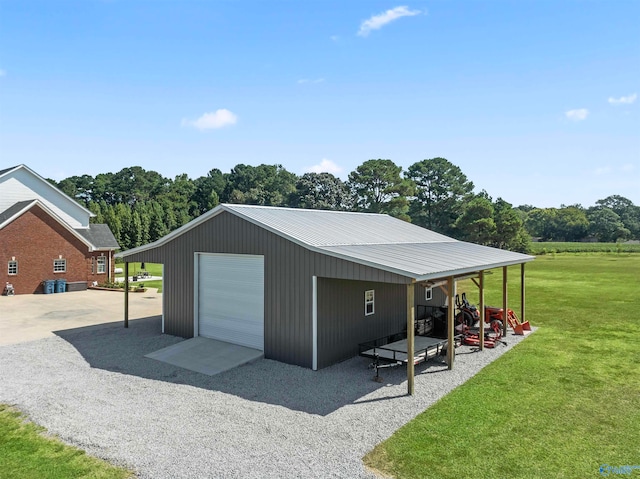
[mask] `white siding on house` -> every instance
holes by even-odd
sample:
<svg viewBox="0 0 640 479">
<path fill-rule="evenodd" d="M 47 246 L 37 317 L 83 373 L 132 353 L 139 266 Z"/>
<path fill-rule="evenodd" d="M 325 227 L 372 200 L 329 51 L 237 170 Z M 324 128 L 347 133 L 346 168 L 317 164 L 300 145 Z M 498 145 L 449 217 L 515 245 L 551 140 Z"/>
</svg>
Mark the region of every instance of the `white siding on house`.
<svg viewBox="0 0 640 479">
<path fill-rule="evenodd" d="M 0 211 L 4 211 L 17 202 L 37 199 L 49 208 L 72 228 L 88 228 L 90 216 L 89 212 L 63 193 L 23 168 L 19 168 L 0 178 Z"/>
</svg>

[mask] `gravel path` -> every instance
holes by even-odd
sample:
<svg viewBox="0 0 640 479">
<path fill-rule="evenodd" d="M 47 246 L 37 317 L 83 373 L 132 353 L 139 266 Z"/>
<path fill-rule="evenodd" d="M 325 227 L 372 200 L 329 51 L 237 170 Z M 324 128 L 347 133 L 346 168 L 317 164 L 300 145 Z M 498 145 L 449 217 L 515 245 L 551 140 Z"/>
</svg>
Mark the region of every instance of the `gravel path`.
<svg viewBox="0 0 640 479">
<path fill-rule="evenodd" d="M 234 478 L 306 477 L 367 478 L 375 477 L 362 466 L 361 457 L 404 424 L 524 338 L 511 335 L 507 338 L 508 345 L 476 354 L 466 347 L 458 348 L 454 371 L 448 371 L 440 357 L 416 367 L 415 396 L 406 397 L 406 369 L 390 368 L 382 371 L 383 383 L 374 382 L 365 358 L 355 358 L 320 371 L 313 371 L 264 359 L 212 377 L 188 371 L 144 357 L 148 353 L 182 340 L 175 337 L 159 334 L 159 318 L 132 321 L 128 330 L 116 324 L 58 333 L 57 337 L 0 347 L 0 402 L 15 405 L 38 423 L 67 442 L 83 448 L 89 453 L 135 470 L 140 478 Z"/>
</svg>

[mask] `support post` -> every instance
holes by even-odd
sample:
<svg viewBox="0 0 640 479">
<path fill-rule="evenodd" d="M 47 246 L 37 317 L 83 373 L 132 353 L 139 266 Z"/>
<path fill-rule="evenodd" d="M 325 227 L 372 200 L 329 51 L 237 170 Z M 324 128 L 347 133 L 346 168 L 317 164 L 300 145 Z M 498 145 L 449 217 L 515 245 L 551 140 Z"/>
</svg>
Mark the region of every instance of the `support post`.
<svg viewBox="0 0 640 479">
<path fill-rule="evenodd" d="M 450 371 L 453 367 L 455 352 L 454 336 L 455 330 L 454 326 L 455 320 L 455 305 L 454 300 L 456 292 L 455 289 L 455 280 L 453 276 L 448 278 L 448 306 L 447 331 L 448 329 L 447 338 L 447 358 L 448 368 Z"/>
<path fill-rule="evenodd" d="M 484 339 L 485 317 L 484 292 L 484 271 L 479 271 L 479 309 L 480 315 L 479 338 L 479 342 L 480 350 L 483 351 L 484 349 Z"/>
<path fill-rule="evenodd" d="M 525 302 L 525 263 L 521 263 L 521 317 L 521 321 L 523 324 L 526 320 L 525 311 L 526 313 Z"/>
<path fill-rule="evenodd" d="M 508 267 L 503 265 L 503 336 L 506 336 L 507 332 L 508 316 Z"/>
<path fill-rule="evenodd" d="M 415 306 L 414 302 L 415 288 L 415 284 L 413 282 L 407 285 L 407 369 L 408 395 L 414 395 L 414 356 L 415 358 L 414 349 L 414 336 L 415 326 L 414 322 L 415 314 Z"/>
<path fill-rule="evenodd" d="M 128 329 L 129 317 L 129 283 L 128 279 L 129 273 L 129 264 L 126 260 L 124 266 L 124 327 Z"/>
</svg>

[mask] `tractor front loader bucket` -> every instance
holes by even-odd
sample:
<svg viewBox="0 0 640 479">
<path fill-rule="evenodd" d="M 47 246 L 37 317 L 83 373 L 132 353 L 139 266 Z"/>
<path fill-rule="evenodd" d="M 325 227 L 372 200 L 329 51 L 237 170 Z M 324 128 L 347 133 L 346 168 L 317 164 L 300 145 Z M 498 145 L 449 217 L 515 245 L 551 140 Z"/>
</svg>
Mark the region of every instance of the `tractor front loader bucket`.
<svg viewBox="0 0 640 479">
<path fill-rule="evenodd" d="M 524 335 L 531 331 L 531 327 L 529 321 L 521 322 L 513 310 L 508 309 L 507 319 L 509 324 L 512 328 L 516 335 Z"/>
</svg>

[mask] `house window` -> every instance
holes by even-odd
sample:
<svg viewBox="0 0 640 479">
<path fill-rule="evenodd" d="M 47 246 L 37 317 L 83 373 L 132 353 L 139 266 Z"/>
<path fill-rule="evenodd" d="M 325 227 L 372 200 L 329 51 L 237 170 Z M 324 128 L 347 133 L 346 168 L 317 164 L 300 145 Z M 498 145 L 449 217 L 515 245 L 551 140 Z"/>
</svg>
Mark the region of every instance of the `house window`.
<svg viewBox="0 0 640 479">
<path fill-rule="evenodd" d="M 56 273 L 62 273 L 66 272 L 66 259 L 54 259 L 53 268 L 53 272 Z"/>
<path fill-rule="evenodd" d="M 106 257 L 104 256 L 101 256 L 97 257 L 97 272 L 98 274 L 102 274 L 106 273 Z"/>
<path fill-rule="evenodd" d="M 425 288 L 425 300 L 428 301 L 429 301 L 433 299 L 433 295 L 432 293 L 433 291 L 431 287 L 427 288 Z"/>
<path fill-rule="evenodd" d="M 18 271 L 18 264 L 16 260 L 12 260 L 8 262 L 8 274 L 11 275 L 17 275 Z"/>
<path fill-rule="evenodd" d="M 369 291 L 365 291 L 365 315 L 373 315 L 375 310 L 374 304 L 375 300 L 374 290 L 367 290 Z"/>
</svg>

